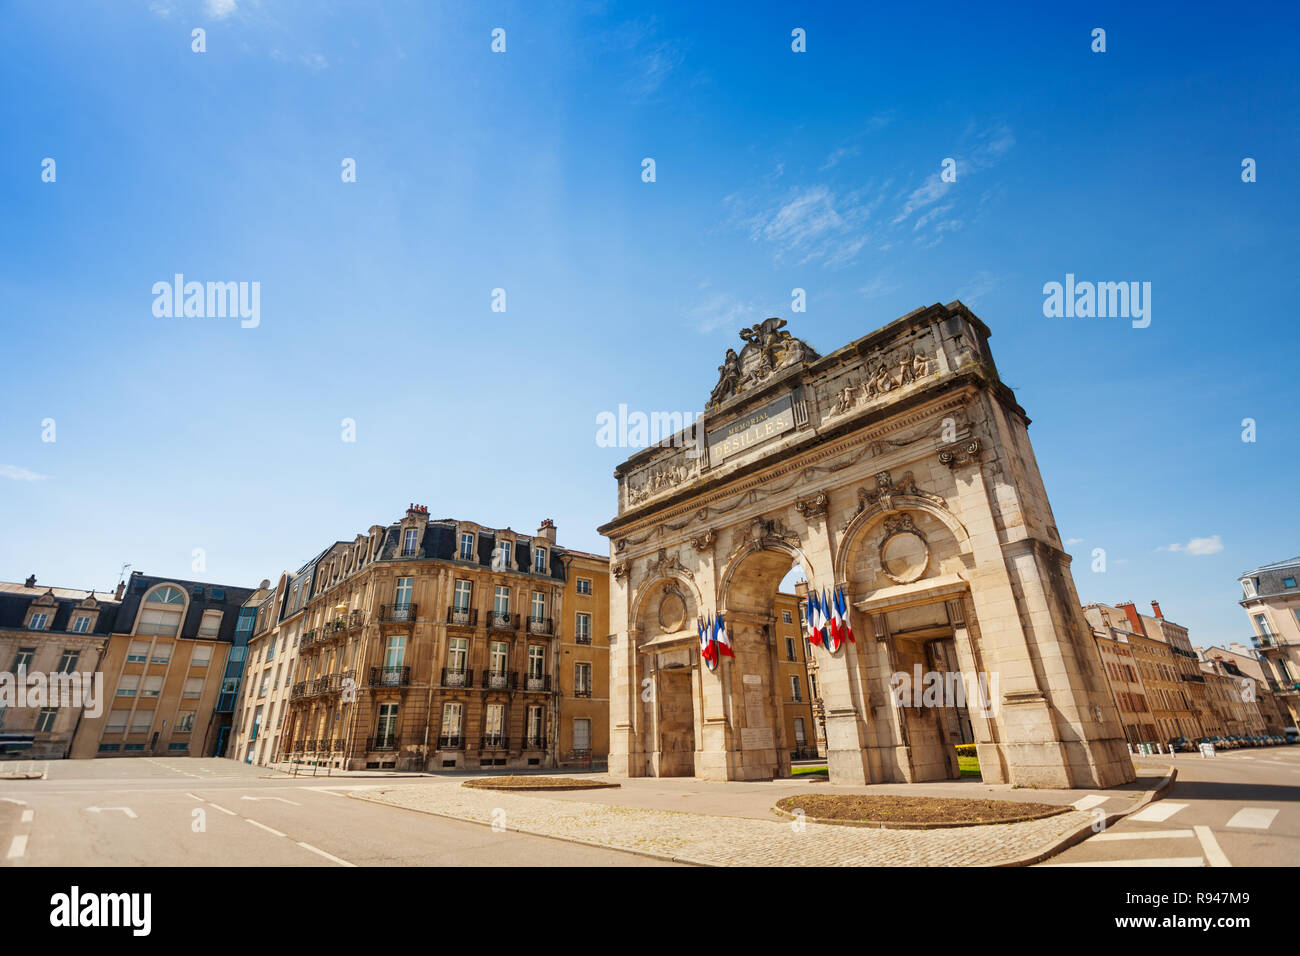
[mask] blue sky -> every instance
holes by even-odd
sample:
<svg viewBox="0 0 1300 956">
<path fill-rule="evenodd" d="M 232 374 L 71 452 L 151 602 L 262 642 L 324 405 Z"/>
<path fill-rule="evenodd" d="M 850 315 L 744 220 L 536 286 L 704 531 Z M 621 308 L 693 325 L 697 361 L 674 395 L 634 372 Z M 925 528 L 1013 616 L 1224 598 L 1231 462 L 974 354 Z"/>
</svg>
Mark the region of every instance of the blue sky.
<svg viewBox="0 0 1300 956">
<path fill-rule="evenodd" d="M 991 326 L 999 370 L 1033 420 L 1031 436 L 1083 601 L 1156 600 L 1202 644 L 1246 635 L 1235 575 L 1300 552 L 1294 501 L 1298 243 L 1296 13 L 1283 5 L 1234 4 L 1226 17 L 1189 5 L 1022 5 L 996 15 L 958 5 L 841 11 L 830 4 L 468 4 L 170 0 L 52 4 L 9 0 L 0 37 L 0 280 L 8 360 L 0 389 L 0 578 L 109 589 L 123 561 L 151 573 L 253 584 L 421 501 L 434 513 L 530 532 L 551 516 L 568 546 L 606 551 L 594 528 L 615 513 L 614 467 L 629 451 L 595 446 L 595 416 L 606 409 L 700 410 L 737 329 L 772 314 L 825 353 L 921 305 L 961 298 Z M 1152 323 L 1043 317 L 1043 283 L 1077 278 L 1152 283 Z M 190 280 L 260 282 L 261 320 L 155 318 L 151 287 L 180 271 Z M 794 287 L 807 289 L 807 313 L 791 314 Z M 1242 158 L 1256 159 L 1258 182 L 1241 182 Z M 357 183 L 340 182 L 343 158 L 356 159 Z M 1107 572 L 1090 571 L 1092 548 L 1106 549 Z M 956 183 L 938 177 L 945 157 L 957 159 Z M 492 29 L 506 30 L 506 53 L 490 51 Z M 1106 29 L 1106 53 L 1091 52 L 1093 28 Z M 791 51 L 793 28 L 806 30 L 807 53 Z M 1257 442 L 1242 442 L 1242 419 L 1256 419 Z M 193 28 L 206 30 L 206 53 L 191 52 Z M 41 182 L 43 158 L 56 160 L 56 182 Z M 506 289 L 506 312 L 490 310 L 494 288 Z M 356 421 L 356 442 L 341 441 L 343 418 Z M 642 182 L 643 158 L 655 159 L 656 182 Z M 193 549 L 205 550 L 206 571 L 192 571 Z"/>
</svg>

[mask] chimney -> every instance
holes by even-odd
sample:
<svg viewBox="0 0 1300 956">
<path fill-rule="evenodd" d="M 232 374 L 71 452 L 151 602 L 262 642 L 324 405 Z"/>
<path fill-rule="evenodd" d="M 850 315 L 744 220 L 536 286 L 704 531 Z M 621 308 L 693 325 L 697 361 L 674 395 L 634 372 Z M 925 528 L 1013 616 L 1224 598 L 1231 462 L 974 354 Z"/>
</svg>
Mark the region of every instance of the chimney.
<svg viewBox="0 0 1300 956">
<path fill-rule="evenodd" d="M 1146 632 L 1139 615 L 1133 602 L 1130 601 L 1117 603 L 1116 607 L 1125 612 L 1130 624 L 1130 628 L 1132 632 L 1146 636 Z"/>
<path fill-rule="evenodd" d="M 547 539 L 553 546 L 556 541 L 556 527 L 554 521 L 550 518 L 542 520 L 536 536 Z"/>
<path fill-rule="evenodd" d="M 1157 601 L 1153 600 L 1152 599 L 1151 604 L 1153 611 L 1154 617 L 1163 621 L 1163 616 L 1159 605 Z"/>
<path fill-rule="evenodd" d="M 428 514 L 428 510 L 426 506 L 413 504 L 408 504 L 408 509 L 406 513 L 406 518 L 415 518 L 417 519 L 422 517 L 427 519 Z"/>
<path fill-rule="evenodd" d="M 119 581 L 116 588 L 114 600 L 120 602 L 122 599 L 125 587 L 125 582 Z"/>
<path fill-rule="evenodd" d="M 36 584 L 37 579 L 35 575 L 33 574 L 26 579 L 25 583 L 25 587 L 30 588 L 34 588 Z"/>
</svg>

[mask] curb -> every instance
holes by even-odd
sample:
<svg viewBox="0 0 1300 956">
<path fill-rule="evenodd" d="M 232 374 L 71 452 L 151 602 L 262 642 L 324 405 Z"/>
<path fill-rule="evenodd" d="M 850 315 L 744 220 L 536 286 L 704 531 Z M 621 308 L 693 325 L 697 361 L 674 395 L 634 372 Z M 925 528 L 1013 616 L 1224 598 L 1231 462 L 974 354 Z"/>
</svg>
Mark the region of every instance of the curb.
<svg viewBox="0 0 1300 956">
<path fill-rule="evenodd" d="M 843 826 L 873 829 L 926 830 L 953 829 L 981 826 L 995 826 L 1037 821 L 1061 815 L 1075 809 L 1069 805 L 1064 805 L 1041 814 L 1021 816 L 999 820 L 963 822 L 918 823 L 901 821 L 857 821 L 815 817 L 804 815 L 802 819 L 807 823 L 814 823 L 830 826 Z M 795 814 L 774 804 L 772 810 L 787 820 L 800 819 Z"/>
<path fill-rule="evenodd" d="M 1051 857 L 1085 840 L 1094 833 L 1095 820 L 1085 824 L 1049 844 L 1033 855 L 1002 863 L 992 865 L 996 867 L 1027 867 Z M 1143 809 L 1171 788 L 1177 776 L 1177 768 L 1171 764 L 1164 779 L 1154 788 L 1145 792 L 1132 806 L 1121 812 L 1108 813 L 1101 825 L 1104 830 L 1131 814 Z"/>
</svg>

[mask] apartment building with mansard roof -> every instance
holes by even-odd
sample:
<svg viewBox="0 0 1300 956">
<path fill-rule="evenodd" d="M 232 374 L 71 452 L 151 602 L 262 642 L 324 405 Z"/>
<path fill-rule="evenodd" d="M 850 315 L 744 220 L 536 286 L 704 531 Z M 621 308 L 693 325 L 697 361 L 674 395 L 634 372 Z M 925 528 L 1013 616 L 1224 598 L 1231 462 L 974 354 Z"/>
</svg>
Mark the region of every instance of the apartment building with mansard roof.
<svg viewBox="0 0 1300 956">
<path fill-rule="evenodd" d="M 549 519 L 532 535 L 455 519 L 430 519 L 426 507 L 411 505 L 401 520 L 329 546 L 298 572 L 277 608 L 279 646 L 295 657 L 287 717 L 274 720 L 275 745 L 256 748 L 247 703 L 235 752 L 256 762 L 289 761 L 334 767 L 400 769 L 601 766 L 608 750 L 608 558 L 561 547 Z"/>
<path fill-rule="evenodd" d="M 1293 728 L 1300 725 L 1300 556 L 1260 567 L 1239 576 L 1239 581 L 1243 594 L 1240 604 L 1249 617 L 1252 628 L 1250 635 L 1251 643 L 1266 668 L 1267 680 L 1287 713 L 1288 725 Z"/>
</svg>

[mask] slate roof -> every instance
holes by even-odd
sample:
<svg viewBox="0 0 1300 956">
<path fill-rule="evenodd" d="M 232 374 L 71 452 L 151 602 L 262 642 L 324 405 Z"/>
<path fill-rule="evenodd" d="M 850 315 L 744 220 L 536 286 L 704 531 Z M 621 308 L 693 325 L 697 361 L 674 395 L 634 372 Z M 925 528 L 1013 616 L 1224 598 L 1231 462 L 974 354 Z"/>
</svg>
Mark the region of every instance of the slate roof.
<svg viewBox="0 0 1300 956">
<path fill-rule="evenodd" d="M 1300 594 L 1300 556 L 1288 560 L 1264 566 L 1241 575 L 1241 579 L 1250 579 L 1254 581 L 1257 598 L 1264 598 L 1284 594 Z M 1297 581 L 1297 587 L 1286 587 L 1282 581 L 1287 578 Z"/>
</svg>

